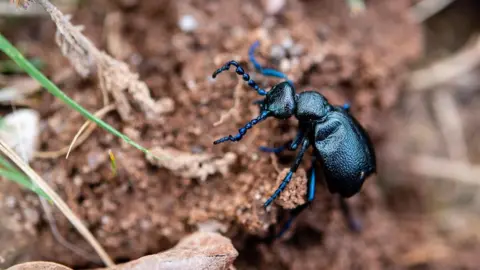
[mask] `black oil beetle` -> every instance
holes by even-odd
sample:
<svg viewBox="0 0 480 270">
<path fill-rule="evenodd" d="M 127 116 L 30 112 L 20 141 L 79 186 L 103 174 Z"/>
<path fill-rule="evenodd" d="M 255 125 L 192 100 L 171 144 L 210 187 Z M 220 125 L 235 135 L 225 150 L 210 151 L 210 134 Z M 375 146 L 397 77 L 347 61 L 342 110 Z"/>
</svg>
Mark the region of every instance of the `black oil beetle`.
<svg viewBox="0 0 480 270">
<path fill-rule="evenodd" d="M 215 141 L 214 145 L 228 141 L 238 141 L 256 124 L 270 117 L 281 119 L 286 119 L 294 116 L 299 121 L 299 129 L 295 138 L 281 147 L 275 148 L 261 147 L 261 151 L 278 153 L 286 149 L 293 150 L 300 149 L 288 173 L 280 185 L 269 199 L 264 203 L 264 207 L 268 207 L 280 194 L 288 184 L 299 166 L 304 155 L 309 147 L 313 146 L 314 155 L 308 181 L 307 203 L 292 210 L 291 218 L 281 232 L 280 236 L 289 226 L 293 219 L 314 200 L 315 191 L 316 173 L 314 163 L 316 159 L 321 164 L 328 188 L 331 193 L 340 195 L 341 207 L 352 229 L 359 230 L 359 224 L 351 218 L 345 199 L 358 193 L 367 177 L 376 172 L 376 158 L 372 143 L 367 133 L 359 123 L 349 112 L 349 105 L 337 106 L 331 105 L 323 95 L 315 91 L 305 91 L 297 94 L 292 82 L 282 73 L 273 69 L 265 69 L 254 59 L 254 50 L 260 44 L 256 42 L 250 47 L 249 56 L 255 68 L 264 75 L 281 78 L 286 80 L 273 86 L 268 92 L 257 85 L 236 61 L 230 61 L 213 73 L 213 79 L 220 73 L 227 70 L 232 66 L 236 67 L 236 71 L 258 94 L 266 97 L 254 103 L 259 105 L 261 111 L 259 116 L 240 128 L 238 134 L 227 136 Z"/>
</svg>

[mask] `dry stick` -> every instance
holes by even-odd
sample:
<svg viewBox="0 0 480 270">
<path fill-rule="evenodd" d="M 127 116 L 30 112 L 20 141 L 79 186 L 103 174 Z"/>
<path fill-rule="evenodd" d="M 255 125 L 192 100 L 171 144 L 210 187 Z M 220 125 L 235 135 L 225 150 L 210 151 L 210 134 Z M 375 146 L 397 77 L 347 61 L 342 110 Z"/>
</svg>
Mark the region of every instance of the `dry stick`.
<svg viewBox="0 0 480 270">
<path fill-rule="evenodd" d="M 82 126 L 75 136 L 70 146 L 66 146 L 56 151 L 44 151 L 46 152 L 39 151 L 35 153 L 35 158 L 50 159 L 55 159 L 63 155 L 67 154 L 68 159 L 68 154 L 71 150 L 76 148 L 88 139 L 88 138 L 93 132 L 97 126 L 97 125 L 87 120 Z M 112 104 L 97 111 L 94 115 L 100 119 L 105 115 L 115 109 L 115 106 Z M 87 126 L 88 128 L 85 133 L 81 134 Z"/>
<path fill-rule="evenodd" d="M 414 71 L 407 80 L 407 89 L 410 91 L 417 92 L 430 90 L 440 85 L 447 84 L 459 76 L 470 72 L 480 64 L 480 38 L 476 36 L 475 40 L 457 53 L 447 58 L 434 63 L 430 66 L 420 70 Z"/>
<path fill-rule="evenodd" d="M 109 267 L 114 265 L 112 260 L 91 233 L 85 226 L 82 222 L 72 211 L 68 206 L 55 191 L 51 189 L 47 183 L 26 163 L 0 138 L 0 151 L 3 153 L 15 163 L 31 180 L 35 184 L 39 187 L 50 197 L 53 202 L 67 218 L 78 231 L 89 243 L 95 250 L 104 263 Z"/>
<path fill-rule="evenodd" d="M 443 88 L 443 89 L 435 92 L 434 94 L 433 105 L 435 113 L 439 122 L 440 129 L 442 133 L 450 158 L 468 163 L 468 152 L 464 134 L 462 120 L 452 93 L 448 91 L 448 89 Z"/>
<path fill-rule="evenodd" d="M 456 0 L 423 0 L 421 1 L 411 8 L 411 12 L 414 19 L 417 23 L 422 23 L 442 10 L 455 1 Z"/>
<path fill-rule="evenodd" d="M 79 143 L 75 145 L 76 144 L 75 143 L 84 130 L 90 125 L 91 127 L 90 132 L 85 136 L 83 137 L 87 137 L 92 133 L 96 126 L 93 122 L 87 121 L 81 126 L 81 127 L 75 136 L 70 145 L 68 149 L 68 151 L 66 155 L 66 159 L 68 159 L 70 153 L 73 147 L 79 145 L 84 141 L 79 142 Z M 105 107 L 93 114 L 97 117 L 101 118 L 106 114 L 111 111 L 115 109 L 115 105 L 111 104 L 111 105 Z"/>
<path fill-rule="evenodd" d="M 413 172 L 417 174 L 429 177 L 438 178 L 462 182 L 470 184 L 480 185 L 480 166 L 471 165 L 471 164 L 459 161 L 456 161 L 444 158 L 438 158 L 430 156 L 416 156 L 409 159 L 411 162 L 410 167 Z"/>
</svg>

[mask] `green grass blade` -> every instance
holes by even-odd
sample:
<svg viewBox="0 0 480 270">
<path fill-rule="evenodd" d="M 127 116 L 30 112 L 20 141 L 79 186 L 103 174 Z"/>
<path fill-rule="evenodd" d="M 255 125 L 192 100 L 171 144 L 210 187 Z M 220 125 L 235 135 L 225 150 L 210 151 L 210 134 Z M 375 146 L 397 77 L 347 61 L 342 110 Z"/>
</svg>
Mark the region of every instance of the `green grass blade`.
<svg viewBox="0 0 480 270">
<path fill-rule="evenodd" d="M 33 78 L 37 80 L 45 89 L 68 105 L 88 119 L 109 132 L 122 139 L 129 144 L 142 151 L 146 154 L 150 154 L 148 150 L 135 142 L 127 136 L 123 134 L 105 122 L 93 115 L 65 94 L 52 82 L 47 78 L 26 59 L 24 57 L 0 32 L 0 49 L 14 61 L 19 66 Z"/>
<path fill-rule="evenodd" d="M 365 11 L 366 10 L 366 6 L 364 0 L 347 0 L 348 6 L 349 4 L 350 10 L 354 13 L 360 13 Z"/>
<path fill-rule="evenodd" d="M 7 161 L 4 157 L 0 156 L 0 167 L 2 167 L 8 170 L 13 171 L 17 169 L 11 164 L 11 163 Z"/>
<path fill-rule="evenodd" d="M 32 191 L 50 201 L 52 200 L 49 197 L 45 192 L 34 185 L 32 183 L 28 177 L 24 174 L 21 172 L 17 170 L 7 161 L 2 157 L 0 157 L 0 161 L 1 165 L 4 168 L 0 168 L 0 176 L 1 176 L 18 184 Z"/>
</svg>

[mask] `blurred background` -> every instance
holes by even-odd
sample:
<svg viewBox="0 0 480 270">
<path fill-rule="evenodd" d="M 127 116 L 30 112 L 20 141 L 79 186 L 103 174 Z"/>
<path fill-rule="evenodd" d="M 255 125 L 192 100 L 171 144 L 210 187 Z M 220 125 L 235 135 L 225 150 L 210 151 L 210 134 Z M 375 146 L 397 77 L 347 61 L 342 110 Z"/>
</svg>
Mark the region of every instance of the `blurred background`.
<svg viewBox="0 0 480 270">
<path fill-rule="evenodd" d="M 81 133 L 66 160 L 69 146 L 86 119 L 44 89 L 4 54 L 0 55 L 0 96 L 2 123 L 0 138 L 8 142 L 61 197 L 90 230 L 114 261 L 120 263 L 169 249 L 188 234 L 197 231 L 215 231 L 230 239 L 238 254 L 232 265 L 238 269 L 480 269 L 480 233 L 480 69 L 480 1 L 470 0 L 175 0 L 50 0 L 60 13 L 44 8 L 49 1 L 18 1 L 20 6 L 30 4 L 26 9 L 4 0 L 0 4 L 0 32 L 28 59 L 63 91 L 80 105 L 157 155 L 168 159 L 154 160 L 103 129 L 90 125 Z M 350 103 L 352 113 L 370 134 L 376 148 L 378 173 L 367 180 L 361 192 L 348 201 L 364 228 L 359 235 L 350 231 L 344 221 L 338 203 L 322 183 L 318 182 L 315 203 L 297 219 L 289 232 L 273 244 L 262 241 L 270 229 L 283 221 L 289 204 L 305 195 L 303 183 L 310 159 L 304 160 L 286 195 L 266 213 L 261 205 L 279 184 L 283 172 L 293 161 L 296 153 L 268 154 L 256 150 L 260 146 L 277 146 L 294 137 L 297 126 L 295 119 L 280 121 L 270 119 L 250 130 L 241 142 L 213 146 L 213 140 L 233 133 L 258 114 L 256 93 L 240 82 L 233 72 L 211 79 L 212 72 L 227 61 L 234 59 L 242 63 L 261 87 L 268 89 L 280 80 L 258 74 L 248 60 L 248 49 L 255 40 L 261 41 L 256 54 L 262 65 L 282 71 L 295 83 L 297 92 L 314 89 L 325 95 L 332 104 Z M 39 260 L 59 262 L 75 269 L 102 266 L 95 252 L 53 205 L 43 203 L 36 194 L 2 176 L 0 187 L 0 268 L 6 268 L 20 262 Z M 22 124 L 18 130 L 4 128 L 10 123 Z"/>
</svg>

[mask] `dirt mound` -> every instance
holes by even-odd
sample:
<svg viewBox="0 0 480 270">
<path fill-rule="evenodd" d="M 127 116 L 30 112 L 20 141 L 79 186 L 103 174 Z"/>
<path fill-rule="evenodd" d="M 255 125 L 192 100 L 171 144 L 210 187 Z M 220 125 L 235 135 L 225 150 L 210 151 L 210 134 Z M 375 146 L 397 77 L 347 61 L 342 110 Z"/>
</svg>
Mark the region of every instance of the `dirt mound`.
<svg viewBox="0 0 480 270">
<path fill-rule="evenodd" d="M 238 128 L 258 114 L 258 108 L 252 103 L 258 96 L 248 87 L 239 88 L 237 95 L 240 104 L 237 111 L 220 125 L 213 126 L 234 104 L 234 89 L 239 79 L 232 74 L 221 76 L 213 82 L 210 77 L 213 71 L 228 60 L 235 59 L 243 63 L 262 87 L 272 86 L 276 80 L 256 75 L 248 61 L 248 47 L 257 39 L 261 42 L 258 54 L 259 61 L 270 67 L 281 68 L 295 82 L 297 92 L 312 89 L 320 90 L 333 104 L 351 103 L 353 113 L 370 133 L 377 146 L 385 137 L 390 110 L 395 103 L 406 64 L 417 57 L 420 51 L 420 29 L 408 18 L 409 0 L 371 0 L 364 15 L 352 16 L 345 1 L 331 0 L 290 0 L 279 15 L 266 17 L 261 2 L 236 0 L 220 1 L 195 0 L 177 1 L 87 1 L 73 15 L 72 22 L 86 26 L 84 32 L 96 45 L 128 63 L 149 86 L 153 98 L 169 97 L 174 100 L 174 111 L 161 119 L 146 119 L 140 111 L 132 111 L 132 121 L 122 121 L 120 114 L 110 113 L 104 119 L 147 148 L 159 147 L 170 148 L 208 158 L 195 161 L 197 167 L 209 166 L 231 152 L 235 157 L 235 162 L 225 162 L 226 169 L 216 171 L 206 177 L 191 178 L 184 174 L 150 164 L 142 154 L 99 129 L 67 159 L 36 160 L 32 166 L 55 186 L 71 207 L 88 225 L 113 258 L 121 262 L 169 248 L 186 234 L 200 227 L 223 230 L 233 241 L 240 254 L 235 264 L 241 269 L 252 267 L 260 269 L 382 269 L 407 262 L 403 255 L 423 239 L 422 224 L 399 220 L 387 211 L 374 177 L 368 180 L 362 193 L 350 200 L 357 216 L 363 221 L 365 229 L 361 235 L 352 234 L 346 227 L 335 199 L 323 186 L 318 186 L 315 204 L 298 219 L 286 240 L 268 245 L 259 240 L 282 212 L 278 205 L 266 214 L 261 205 L 276 187 L 277 171 L 289 166 L 293 159 L 292 152 L 273 156 L 255 150 L 262 145 L 279 145 L 296 135 L 296 122 L 269 120 L 251 129 L 242 142 L 212 146 L 214 139 L 236 132 Z M 42 134 L 42 150 L 55 150 L 69 144 L 84 120 L 45 93 L 40 112 L 48 124 Z M 68 64 L 53 43 L 54 25 L 46 21 L 35 27 L 39 32 L 32 39 L 30 54 L 49 58 L 49 76 L 59 72 Z M 90 262 L 59 246 L 47 226 L 38 226 L 40 238 L 35 248 L 38 257 L 72 266 L 88 266 Z M 91 111 L 103 107 L 96 80 L 73 78 L 61 85 L 67 94 Z M 79 246 L 87 246 L 72 232 L 69 224 L 59 213 L 56 217 L 60 233 Z M 114 13 L 117 18 L 115 27 L 119 27 L 121 35 L 115 39 L 105 21 Z M 118 174 L 112 177 L 107 149 L 113 150 L 117 160 Z M 29 33 L 19 33 L 15 38 L 23 39 Z"/>
</svg>

